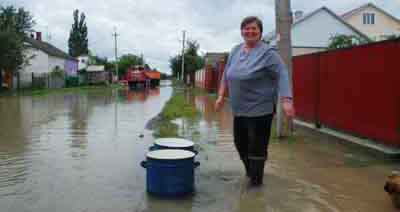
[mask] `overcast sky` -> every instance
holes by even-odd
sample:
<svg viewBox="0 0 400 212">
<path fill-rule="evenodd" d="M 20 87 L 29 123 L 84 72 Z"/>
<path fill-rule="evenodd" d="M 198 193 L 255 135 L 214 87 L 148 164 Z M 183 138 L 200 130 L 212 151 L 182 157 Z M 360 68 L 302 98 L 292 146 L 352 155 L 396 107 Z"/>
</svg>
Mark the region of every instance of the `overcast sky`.
<svg viewBox="0 0 400 212">
<path fill-rule="evenodd" d="M 189 38 L 199 41 L 201 52 L 229 51 L 234 44 L 241 42 L 239 26 L 242 18 L 249 15 L 258 15 L 264 23 L 264 33 L 273 30 L 275 25 L 274 0 L 130 0 L 1 0 L 1 6 L 13 5 L 17 7 L 23 7 L 32 13 L 37 24 L 35 30 L 43 32 L 44 40 L 48 41 L 63 50 L 67 51 L 67 41 L 73 20 L 72 15 L 74 9 L 78 9 L 86 14 L 89 37 L 89 48 L 94 54 L 114 59 L 114 41 L 112 36 L 113 28 L 117 27 L 118 39 L 118 47 L 119 55 L 128 53 L 143 54 L 147 63 L 165 73 L 170 73 L 168 59 L 178 53 L 181 48 L 181 42 L 182 30 L 186 30 Z M 340 15 L 347 11 L 369 2 L 373 3 L 400 19 L 400 0 L 377 0 L 373 1 L 363 0 L 292 0 L 292 11 L 301 10 L 307 13 L 324 6 L 328 7 Z M 48 35 L 52 35 L 50 41 Z"/>
</svg>

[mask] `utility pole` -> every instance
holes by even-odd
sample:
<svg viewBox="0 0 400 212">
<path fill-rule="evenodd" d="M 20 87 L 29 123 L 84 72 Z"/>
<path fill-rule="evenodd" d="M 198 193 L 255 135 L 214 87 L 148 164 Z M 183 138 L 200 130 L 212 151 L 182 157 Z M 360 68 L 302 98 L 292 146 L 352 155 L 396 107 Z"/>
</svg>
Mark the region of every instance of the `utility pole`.
<svg viewBox="0 0 400 212">
<path fill-rule="evenodd" d="M 185 60 L 184 56 L 185 46 L 185 32 L 186 34 L 185 30 L 183 30 L 183 34 L 182 47 L 182 64 L 181 71 L 182 69 L 181 73 L 182 71 L 181 76 L 181 78 L 185 85 L 187 83 L 183 80 L 185 80 L 185 69 L 184 71 L 185 67 L 184 69 Z"/>
<path fill-rule="evenodd" d="M 277 44 L 280 55 L 287 66 L 288 70 L 289 80 L 289 84 L 291 90 L 292 88 L 292 55 L 291 36 L 292 16 L 291 9 L 290 0 L 275 0 L 276 25 L 276 30 Z M 277 108 L 277 136 L 282 138 L 283 134 L 283 123 L 284 117 L 282 111 L 282 106 L 280 100 L 280 96 L 279 96 Z M 291 132 L 293 128 L 293 124 L 292 120 L 288 120 L 288 125 Z"/>
<path fill-rule="evenodd" d="M 119 75 L 118 68 L 118 61 L 117 46 L 117 36 L 119 36 L 119 34 L 117 34 L 116 29 L 116 27 L 114 27 L 114 33 L 113 33 L 115 44 L 115 64 L 116 74 L 117 84 L 119 79 L 118 73 Z"/>
</svg>

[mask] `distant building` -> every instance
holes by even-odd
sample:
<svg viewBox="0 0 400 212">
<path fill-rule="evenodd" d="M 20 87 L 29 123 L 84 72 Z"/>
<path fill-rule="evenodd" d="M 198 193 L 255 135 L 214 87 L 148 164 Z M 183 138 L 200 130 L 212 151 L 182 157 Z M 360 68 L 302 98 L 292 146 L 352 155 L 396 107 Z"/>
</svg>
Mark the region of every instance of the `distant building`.
<svg viewBox="0 0 400 212">
<path fill-rule="evenodd" d="M 105 70 L 105 69 L 104 65 L 88 65 L 86 69 L 87 77 L 87 81 L 89 84 L 93 84 L 106 83 L 108 78 L 107 77 L 107 73 Z"/>
<path fill-rule="evenodd" d="M 32 57 L 27 66 L 22 69 L 22 72 L 29 73 L 49 73 L 57 67 L 64 70 L 67 75 L 74 76 L 77 74 L 78 66 L 78 61 L 74 58 L 70 56 L 66 53 L 54 46 L 46 42 L 42 41 L 40 32 L 36 32 L 36 38 L 31 37 L 26 39 L 25 43 L 28 47 L 25 53 L 28 57 Z"/>
<path fill-rule="evenodd" d="M 400 35 L 400 20 L 389 13 L 371 3 L 369 3 L 350 11 L 346 13 L 341 16 L 345 21 L 353 26 L 365 34 L 369 37 L 374 40 L 382 40 L 387 38 L 387 36 L 396 35 Z"/>
<path fill-rule="evenodd" d="M 78 61 L 78 70 L 86 69 L 88 67 L 89 63 L 89 56 L 87 55 L 81 55 L 76 58 Z"/>
<path fill-rule="evenodd" d="M 339 34 L 348 35 L 354 35 L 368 40 L 370 38 L 345 21 L 329 9 L 325 7 L 323 7 L 303 16 L 302 12 L 299 11 L 295 13 L 295 19 L 293 24 L 291 33 L 292 41 L 292 52 L 293 56 L 305 54 L 322 51 L 326 49 L 331 41 L 330 39 L 334 36 Z M 274 31 L 266 35 L 263 39 L 271 45 L 276 46 L 279 36 L 278 37 Z"/>
</svg>

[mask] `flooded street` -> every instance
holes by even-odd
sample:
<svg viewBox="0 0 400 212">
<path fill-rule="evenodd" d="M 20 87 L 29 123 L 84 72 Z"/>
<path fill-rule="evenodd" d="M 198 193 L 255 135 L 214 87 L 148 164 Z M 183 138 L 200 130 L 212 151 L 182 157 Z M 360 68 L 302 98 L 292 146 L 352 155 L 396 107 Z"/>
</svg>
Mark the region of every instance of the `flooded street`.
<svg viewBox="0 0 400 212">
<path fill-rule="evenodd" d="M 253 188 L 249 186 L 241 163 L 233 145 L 232 134 L 232 117 L 227 104 L 220 114 L 213 111 L 214 98 L 210 95 L 189 93 L 181 90 L 187 102 L 197 108 L 201 115 L 198 120 L 175 119 L 180 136 L 193 140 L 200 153 L 195 158 L 202 163 L 196 170 L 196 193 L 192 196 L 177 200 L 168 200 L 156 198 L 146 193 L 145 170 L 139 165 L 154 140 L 153 131 L 145 129 L 146 123 L 158 114 L 174 92 L 169 85 L 163 85 L 159 88 L 145 91 L 134 91 L 111 89 L 95 89 L 82 92 L 54 93 L 43 96 L 24 96 L 0 97 L 0 211 L 11 212 L 72 212 L 111 211 L 115 212 L 136 211 L 172 211 L 176 212 L 225 211 L 291 211 L 295 212 L 332 211 L 353 211 L 358 212 L 395 211 L 388 196 L 383 189 L 386 176 L 397 167 L 395 163 L 386 162 L 356 148 L 345 145 L 332 138 L 311 133 L 306 130 L 298 129 L 295 139 L 282 141 L 271 140 L 269 159 L 265 171 L 265 184 L 260 188 Z"/>
</svg>

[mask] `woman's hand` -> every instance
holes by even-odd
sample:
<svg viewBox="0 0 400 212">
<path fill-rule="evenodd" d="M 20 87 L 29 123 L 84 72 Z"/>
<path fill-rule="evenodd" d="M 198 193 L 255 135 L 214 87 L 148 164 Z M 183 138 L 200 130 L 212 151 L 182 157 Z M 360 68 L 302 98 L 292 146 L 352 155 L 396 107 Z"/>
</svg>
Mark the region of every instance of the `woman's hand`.
<svg viewBox="0 0 400 212">
<path fill-rule="evenodd" d="M 295 110 L 291 99 L 287 98 L 282 98 L 281 103 L 282 101 L 282 108 L 286 116 L 291 119 L 295 117 Z"/>
<path fill-rule="evenodd" d="M 224 104 L 224 98 L 223 96 L 219 96 L 215 102 L 214 109 L 216 112 L 219 112 L 223 106 Z"/>
</svg>

